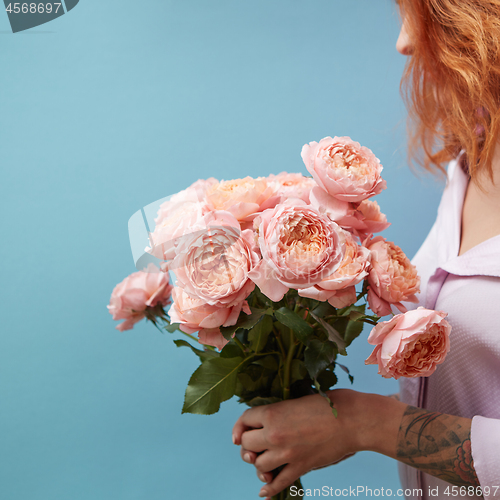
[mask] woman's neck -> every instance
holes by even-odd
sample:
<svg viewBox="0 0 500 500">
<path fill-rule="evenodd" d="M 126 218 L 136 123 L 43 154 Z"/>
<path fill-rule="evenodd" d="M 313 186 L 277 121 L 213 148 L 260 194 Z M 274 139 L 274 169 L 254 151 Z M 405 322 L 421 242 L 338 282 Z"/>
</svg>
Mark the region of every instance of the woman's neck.
<svg viewBox="0 0 500 500">
<path fill-rule="evenodd" d="M 500 143 L 495 150 L 492 164 L 493 176 L 493 181 L 486 171 L 480 172 L 469 183 L 464 202 L 462 216 L 462 226 L 461 243 L 459 255 L 461 255 L 477 245 L 487 240 L 500 234 Z"/>
</svg>

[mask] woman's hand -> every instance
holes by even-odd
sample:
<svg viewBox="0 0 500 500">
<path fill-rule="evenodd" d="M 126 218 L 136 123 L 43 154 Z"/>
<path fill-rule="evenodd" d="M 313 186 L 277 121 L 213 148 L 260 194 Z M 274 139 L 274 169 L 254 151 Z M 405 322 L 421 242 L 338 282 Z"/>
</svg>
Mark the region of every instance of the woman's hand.
<svg viewBox="0 0 500 500">
<path fill-rule="evenodd" d="M 390 421 L 398 421 L 389 429 L 393 429 L 394 450 L 399 426 L 405 405 L 387 397 L 341 389 L 327 392 L 338 412 L 338 419 L 334 416 L 328 403 L 321 395 L 313 395 L 269 405 L 252 408 L 243 413 L 236 423 L 233 430 L 233 442 L 242 447 L 241 453 L 244 460 L 255 465 L 260 479 L 267 483 L 261 491 L 260 496 L 270 497 L 280 492 L 301 476 L 313 469 L 323 467 L 340 461 L 345 457 L 365 449 L 371 449 L 378 441 L 372 437 L 377 432 L 375 413 L 386 414 L 384 405 L 394 408 L 395 404 L 400 411 L 392 412 Z M 284 464 L 283 470 L 274 478 L 271 472 Z"/>
</svg>

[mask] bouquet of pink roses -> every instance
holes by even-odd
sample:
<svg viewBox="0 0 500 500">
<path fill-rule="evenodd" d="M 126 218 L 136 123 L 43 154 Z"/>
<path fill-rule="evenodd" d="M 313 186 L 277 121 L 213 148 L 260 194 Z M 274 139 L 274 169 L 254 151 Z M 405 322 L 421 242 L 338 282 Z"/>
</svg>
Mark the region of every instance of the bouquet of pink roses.
<svg viewBox="0 0 500 500">
<path fill-rule="evenodd" d="M 387 187 L 381 176 L 382 165 L 371 151 L 347 137 L 328 138 L 303 146 L 302 159 L 313 178 L 284 172 L 264 178 L 246 178 L 220 182 L 213 178 L 198 181 L 160 206 L 147 251 L 161 261 L 161 270 L 153 267 L 133 274 L 117 286 L 113 292 L 109 309 L 115 319 L 126 319 L 117 329 L 127 330 L 144 317 L 171 332 L 179 330 L 204 347 L 198 348 L 186 340 L 175 340 L 176 345 L 190 347 L 202 363 L 190 378 L 182 412 L 205 414 L 217 412 L 221 403 L 235 395 L 249 406 L 267 404 L 316 392 L 323 394 L 337 383 L 336 367 L 349 371 L 338 360 L 367 323 L 376 326 L 367 340 L 376 346 L 367 363 L 379 364 L 379 373 L 386 377 L 430 375 L 449 349 L 449 326 L 443 313 L 419 309 L 393 317 L 390 321 L 377 324 L 381 316 L 392 314 L 392 306 L 405 313 L 404 302 L 416 302 L 420 280 L 414 267 L 399 247 L 380 236 L 372 236 L 390 226 L 377 203 L 369 200 Z M 175 285 L 170 284 L 168 270 L 175 275 Z M 367 303 L 374 314 L 366 313 Z"/>
</svg>

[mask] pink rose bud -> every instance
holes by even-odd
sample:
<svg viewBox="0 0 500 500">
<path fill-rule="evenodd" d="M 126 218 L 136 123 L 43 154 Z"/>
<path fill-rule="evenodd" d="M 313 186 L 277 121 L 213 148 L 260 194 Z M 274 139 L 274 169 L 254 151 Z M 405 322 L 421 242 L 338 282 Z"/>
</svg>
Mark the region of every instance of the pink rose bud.
<svg viewBox="0 0 500 500">
<path fill-rule="evenodd" d="M 378 364 L 379 369 L 378 373 L 386 378 L 413 377 L 430 376 L 435 370 L 438 364 L 442 363 L 450 348 L 449 336 L 451 331 L 451 326 L 444 318 L 448 315 L 444 312 L 431 310 L 420 307 L 402 314 L 398 314 L 388 321 L 379 323 L 373 328 L 368 338 L 368 343 L 376 346 L 364 364 Z"/>
<path fill-rule="evenodd" d="M 148 308 L 153 308 L 159 304 L 165 306 L 169 304 L 171 295 L 172 287 L 169 282 L 169 278 L 168 274 L 160 271 L 154 272 L 154 265 L 150 264 L 147 271 L 139 271 L 132 274 L 126 278 L 114 288 L 111 296 L 110 303 L 107 307 L 114 320 L 119 320 L 124 319 L 126 320 L 115 328 L 121 331 L 132 329 L 134 325 L 145 317 Z"/>
<path fill-rule="evenodd" d="M 366 244 L 371 253 L 371 263 L 372 267 L 368 279 L 369 284 L 368 291 L 368 301 L 371 310 L 381 317 L 392 313 L 391 304 L 395 305 L 401 312 L 406 312 L 406 308 L 401 302 L 417 302 L 415 294 L 419 292 L 420 278 L 415 267 L 411 263 L 400 247 L 378 235 Z"/>
<path fill-rule="evenodd" d="M 360 218 L 362 222 L 360 230 L 366 233 L 375 233 L 380 232 L 388 228 L 391 224 L 387 222 L 387 216 L 381 212 L 378 203 L 375 201 L 369 200 L 365 200 L 357 207 L 357 211 L 361 216 Z"/>
</svg>

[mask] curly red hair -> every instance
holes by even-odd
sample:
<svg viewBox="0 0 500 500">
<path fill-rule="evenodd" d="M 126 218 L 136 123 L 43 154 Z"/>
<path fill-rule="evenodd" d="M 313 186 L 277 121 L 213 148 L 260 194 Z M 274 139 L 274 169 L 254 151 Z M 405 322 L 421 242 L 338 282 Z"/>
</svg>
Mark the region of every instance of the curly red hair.
<svg viewBox="0 0 500 500">
<path fill-rule="evenodd" d="M 492 160 L 500 129 L 500 0 L 398 0 L 408 30 L 412 39 L 412 54 L 407 63 L 401 84 L 401 88 L 409 110 L 410 158 L 424 166 L 427 170 L 444 169 L 443 165 L 458 155 L 464 149 L 472 178 L 480 170 L 486 169 L 492 179 Z"/>
</svg>

